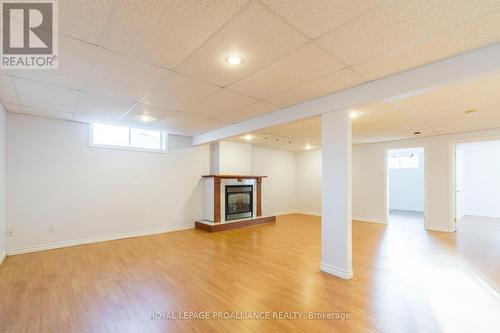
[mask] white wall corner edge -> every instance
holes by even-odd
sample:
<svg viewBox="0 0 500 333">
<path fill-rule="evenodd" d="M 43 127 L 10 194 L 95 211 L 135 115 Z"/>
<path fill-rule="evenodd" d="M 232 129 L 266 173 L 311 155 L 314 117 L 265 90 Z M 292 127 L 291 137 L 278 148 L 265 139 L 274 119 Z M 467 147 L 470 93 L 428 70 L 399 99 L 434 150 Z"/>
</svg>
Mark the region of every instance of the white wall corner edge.
<svg viewBox="0 0 500 333">
<path fill-rule="evenodd" d="M 4 251 L 1 255 L 0 253 L 0 265 L 2 265 L 7 255 L 8 254 Z"/>
<path fill-rule="evenodd" d="M 54 242 L 36 245 L 15 248 L 7 249 L 7 256 L 48 250 L 68 247 L 81 245 L 129 238 L 152 235 L 185 230 L 192 229 L 194 228 L 194 222 L 193 224 L 170 227 L 166 228 L 154 229 L 107 235 L 86 238 L 66 241 Z"/>
<path fill-rule="evenodd" d="M 353 270 L 347 271 L 327 264 L 321 263 L 320 268 L 321 271 L 347 280 L 353 278 Z"/>
</svg>

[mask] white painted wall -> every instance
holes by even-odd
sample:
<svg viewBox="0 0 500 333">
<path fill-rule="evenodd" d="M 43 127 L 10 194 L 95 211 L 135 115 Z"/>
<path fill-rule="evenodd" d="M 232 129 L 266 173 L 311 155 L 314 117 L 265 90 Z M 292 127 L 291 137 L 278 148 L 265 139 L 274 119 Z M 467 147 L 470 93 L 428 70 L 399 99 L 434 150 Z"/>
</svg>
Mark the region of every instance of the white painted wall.
<svg viewBox="0 0 500 333">
<path fill-rule="evenodd" d="M 7 140 L 7 126 L 6 113 L 4 107 L 0 102 L 0 264 L 6 256 L 6 188 L 7 166 L 6 162 Z"/>
<path fill-rule="evenodd" d="M 252 152 L 252 174 L 257 175 L 265 175 L 269 178 L 264 178 L 262 184 L 262 205 L 263 215 L 275 215 L 296 212 L 296 172 L 295 153 L 287 151 L 253 147 Z"/>
<path fill-rule="evenodd" d="M 296 183 L 297 211 L 307 214 L 317 215 L 321 215 L 321 197 L 322 161 L 321 150 L 313 150 L 309 151 L 296 153 Z"/>
<path fill-rule="evenodd" d="M 167 154 L 96 148 L 88 147 L 88 124 L 8 113 L 8 150 L 7 160 L 9 172 L 7 176 L 7 229 L 13 230 L 14 236 L 7 239 L 7 252 L 13 254 L 41 249 L 127 236 L 167 231 L 192 227 L 195 221 L 203 216 L 203 186 L 201 175 L 210 173 L 210 148 L 208 145 L 192 147 L 190 138 L 169 135 L 169 150 Z M 276 214 L 295 211 L 295 153 L 275 150 L 255 148 L 247 144 L 224 142 L 220 162 L 226 173 L 269 175 L 263 182 L 263 214 Z"/>
<path fill-rule="evenodd" d="M 227 141 L 221 141 L 216 144 L 218 147 L 218 151 L 216 155 L 218 158 L 218 163 L 212 162 L 212 166 L 218 164 L 219 168 L 217 174 L 236 175 L 250 175 L 252 172 L 252 146 L 253 145 Z"/>
<path fill-rule="evenodd" d="M 454 216 L 454 205 L 451 194 L 453 187 L 453 176 L 451 172 L 452 156 L 452 145 L 460 142 L 477 140 L 483 138 L 500 137 L 500 129 L 487 130 L 395 141 L 360 145 L 354 145 L 352 158 L 353 170 L 352 182 L 353 190 L 353 219 L 383 223 L 386 219 L 386 153 L 388 149 L 415 147 L 425 147 L 428 188 L 426 194 L 427 211 L 426 216 L 426 228 L 441 231 L 453 231 L 450 223 Z M 321 193 L 320 182 L 309 174 L 320 167 L 322 163 L 311 154 L 319 154 L 318 150 L 309 152 L 297 153 L 297 186 L 299 194 L 301 188 L 307 189 L 306 195 L 297 195 L 297 206 L 299 211 L 305 211 L 320 214 L 319 206 Z M 313 179 L 309 183 L 307 179 Z"/>
<path fill-rule="evenodd" d="M 209 172 L 209 145 L 191 147 L 190 138 L 169 136 L 169 152 L 165 154 L 95 148 L 88 147 L 88 124 L 8 113 L 8 166 L 7 189 L 8 193 L 7 228 L 13 230 L 15 236 L 7 239 L 8 253 L 17 252 L 43 245 L 86 239 L 98 239 L 131 233 L 150 233 L 192 227 L 195 220 L 202 216 L 203 185 L 200 176 Z M 52 225 L 55 232 L 49 231 Z"/>
<path fill-rule="evenodd" d="M 417 156 L 419 161 L 418 168 L 388 169 L 389 209 L 394 210 L 424 212 L 424 152 L 417 150 L 410 150 L 404 149 L 405 153 L 411 154 L 412 153 Z M 396 150 L 393 152 L 398 152 L 401 150 Z M 389 150 L 389 155 L 392 153 Z"/>
<path fill-rule="evenodd" d="M 463 215 L 493 217 L 500 218 L 500 207 L 499 203 L 500 193 L 500 141 L 482 141 L 457 145 L 457 154 L 462 153 L 462 184 L 463 206 L 462 211 Z M 458 165 L 456 169 L 461 169 Z M 459 164 L 459 159 L 456 164 Z"/>
</svg>

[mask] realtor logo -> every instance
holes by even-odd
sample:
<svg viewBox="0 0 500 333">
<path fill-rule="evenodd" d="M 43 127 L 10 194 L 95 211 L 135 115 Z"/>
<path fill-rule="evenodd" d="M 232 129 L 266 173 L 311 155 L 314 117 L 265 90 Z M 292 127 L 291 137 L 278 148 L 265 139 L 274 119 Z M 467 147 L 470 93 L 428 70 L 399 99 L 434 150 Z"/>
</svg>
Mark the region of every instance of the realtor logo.
<svg viewBox="0 0 500 333">
<path fill-rule="evenodd" d="M 2 41 L 1 68 L 18 69 L 44 69 L 57 68 L 58 63 L 57 58 L 57 46 L 58 41 L 57 30 L 57 3 L 55 0 L 27 1 L 4 0 L 2 3 Z"/>
</svg>

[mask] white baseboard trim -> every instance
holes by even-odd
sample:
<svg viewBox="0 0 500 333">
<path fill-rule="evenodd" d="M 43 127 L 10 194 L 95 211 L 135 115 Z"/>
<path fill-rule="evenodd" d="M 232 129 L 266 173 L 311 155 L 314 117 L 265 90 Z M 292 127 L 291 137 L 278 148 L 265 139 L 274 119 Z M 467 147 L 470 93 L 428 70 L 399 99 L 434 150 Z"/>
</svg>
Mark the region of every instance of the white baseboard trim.
<svg viewBox="0 0 500 333">
<path fill-rule="evenodd" d="M 361 217 L 356 216 L 352 216 L 352 220 L 355 220 L 361 222 L 375 223 L 382 224 L 387 224 L 384 220 L 384 219 L 373 218 Z M 297 211 L 296 214 L 300 214 L 316 216 L 322 217 L 320 216 L 322 215 L 315 212 L 301 211 Z"/>
<path fill-rule="evenodd" d="M 385 220 L 384 222 L 384 219 L 376 218 L 362 217 L 356 216 L 352 216 L 352 220 L 355 220 L 361 222 L 375 223 L 382 224 L 387 224 Z"/>
<path fill-rule="evenodd" d="M 327 264 L 321 263 L 320 269 L 324 272 L 347 280 L 352 279 L 353 275 L 353 273 L 352 269 L 349 271 L 332 266 Z"/>
<path fill-rule="evenodd" d="M 315 212 L 303 211 L 297 211 L 294 213 L 299 214 L 307 215 L 316 216 L 321 216 L 321 214 Z"/>
<path fill-rule="evenodd" d="M 276 216 L 285 215 L 294 214 L 298 213 L 294 210 L 291 210 L 287 211 L 283 211 L 272 213 L 266 213 L 262 215 L 269 216 Z"/>
<path fill-rule="evenodd" d="M 74 246 L 108 241 L 129 238 L 152 235 L 170 232 L 192 229 L 194 228 L 194 224 L 192 225 L 187 225 L 170 227 L 164 228 L 139 231 L 108 235 L 92 237 L 81 239 L 48 243 L 43 244 L 7 249 L 7 255 L 14 255 L 49 250 L 54 249 Z"/>
<path fill-rule="evenodd" d="M 441 227 L 425 226 L 425 229 L 430 231 L 447 232 L 453 232 L 455 231 L 448 229 L 450 228 L 443 227 L 445 228 Z"/>
</svg>

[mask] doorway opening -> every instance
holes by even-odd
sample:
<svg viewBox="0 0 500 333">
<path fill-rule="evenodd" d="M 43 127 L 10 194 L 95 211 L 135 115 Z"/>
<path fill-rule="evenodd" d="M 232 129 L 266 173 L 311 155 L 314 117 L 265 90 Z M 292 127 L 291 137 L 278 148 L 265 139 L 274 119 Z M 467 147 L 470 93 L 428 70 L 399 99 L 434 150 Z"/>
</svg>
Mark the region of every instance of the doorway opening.
<svg viewBox="0 0 500 333">
<path fill-rule="evenodd" d="M 500 207 L 498 199 L 500 195 L 500 140 L 492 141 L 480 141 L 456 144 L 455 150 L 455 229 L 466 229 L 470 226 L 479 224 L 500 223 Z"/>
<path fill-rule="evenodd" d="M 416 148 L 391 149 L 387 151 L 387 220 L 389 224 L 404 226 L 424 227 L 425 223 L 425 153 L 424 147 L 414 147 Z"/>
</svg>

